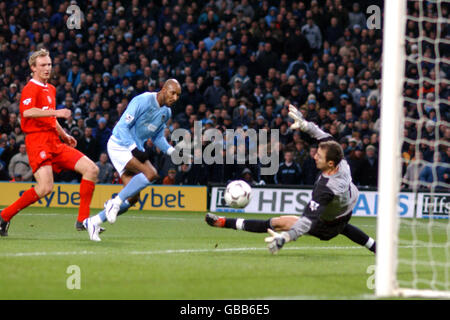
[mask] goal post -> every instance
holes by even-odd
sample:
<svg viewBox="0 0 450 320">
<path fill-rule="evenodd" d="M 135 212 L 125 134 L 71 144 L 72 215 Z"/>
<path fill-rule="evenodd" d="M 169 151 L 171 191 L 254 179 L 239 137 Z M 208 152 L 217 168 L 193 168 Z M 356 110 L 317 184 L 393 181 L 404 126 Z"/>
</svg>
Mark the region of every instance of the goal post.
<svg viewBox="0 0 450 320">
<path fill-rule="evenodd" d="M 385 0 L 384 2 L 380 138 L 377 228 L 376 236 L 377 244 L 375 286 L 376 297 L 394 297 L 392 296 L 435 298 L 450 298 L 450 210 L 438 211 L 443 214 L 435 214 L 437 206 L 444 207 L 450 197 L 450 183 L 438 179 L 439 170 L 450 170 L 450 162 L 441 160 L 441 150 L 448 150 L 450 144 L 447 137 L 442 138 L 442 132 L 447 132 L 450 127 L 447 111 L 450 107 L 449 98 L 440 95 L 442 89 L 450 84 L 443 69 L 448 70 L 450 60 L 442 48 L 450 46 L 450 38 L 440 37 L 444 34 L 441 27 L 449 23 L 448 13 L 450 8 L 450 0 Z M 406 182 L 412 190 L 411 198 L 414 203 L 414 218 L 399 218 L 399 199 L 401 187 Z M 403 178 L 404 170 L 407 164 L 401 154 L 405 144 L 413 147 L 415 153 L 411 156 L 410 163 L 416 167 L 413 177 Z M 427 166 L 432 174 L 432 181 L 421 180 L 418 173 Z M 405 123 L 412 124 L 416 130 L 416 136 L 412 137 L 404 134 Z M 428 145 L 433 152 L 432 158 L 423 159 L 422 145 Z M 411 84 L 415 87 L 414 96 L 405 95 L 405 87 Z M 417 32 L 415 37 L 408 33 L 410 25 L 417 25 Z M 417 69 L 417 76 L 408 76 L 408 65 Z M 416 51 L 414 55 L 406 53 L 414 46 Z M 415 108 L 415 116 L 407 112 L 410 108 Z M 428 127 L 433 128 L 433 132 L 427 131 Z M 425 136 L 434 134 L 434 139 Z"/>
<path fill-rule="evenodd" d="M 382 63 L 382 81 L 380 141 L 379 168 L 379 208 L 377 218 L 377 246 L 375 287 L 376 285 L 376 295 L 381 297 L 392 296 L 396 287 L 395 275 L 396 268 L 398 221 L 397 196 L 400 190 L 401 179 L 400 160 L 401 136 L 403 107 L 403 80 L 405 57 L 405 45 L 406 1 L 402 0 L 395 1 L 385 0 L 384 7 L 383 42 Z"/>
</svg>

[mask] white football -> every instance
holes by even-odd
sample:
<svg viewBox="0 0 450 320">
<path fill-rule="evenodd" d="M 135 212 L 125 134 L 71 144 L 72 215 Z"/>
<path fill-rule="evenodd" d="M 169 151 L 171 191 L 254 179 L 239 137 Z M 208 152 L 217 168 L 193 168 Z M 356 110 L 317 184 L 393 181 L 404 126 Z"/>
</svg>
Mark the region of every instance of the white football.
<svg viewBox="0 0 450 320">
<path fill-rule="evenodd" d="M 242 180 L 234 180 L 227 185 L 224 196 L 225 201 L 227 205 L 233 208 L 243 208 L 247 206 L 250 201 L 251 197 L 251 186 L 246 182 Z"/>
</svg>

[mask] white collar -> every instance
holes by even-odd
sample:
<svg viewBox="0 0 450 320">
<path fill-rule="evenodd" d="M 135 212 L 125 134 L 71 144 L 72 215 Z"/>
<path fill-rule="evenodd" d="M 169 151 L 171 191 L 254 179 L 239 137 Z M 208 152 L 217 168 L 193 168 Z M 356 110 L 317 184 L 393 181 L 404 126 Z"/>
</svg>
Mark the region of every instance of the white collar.
<svg viewBox="0 0 450 320">
<path fill-rule="evenodd" d="M 35 80 L 34 78 L 30 80 L 32 82 L 38 85 L 43 87 L 47 87 L 48 86 L 46 82 L 45 84 L 37 80 Z"/>
</svg>

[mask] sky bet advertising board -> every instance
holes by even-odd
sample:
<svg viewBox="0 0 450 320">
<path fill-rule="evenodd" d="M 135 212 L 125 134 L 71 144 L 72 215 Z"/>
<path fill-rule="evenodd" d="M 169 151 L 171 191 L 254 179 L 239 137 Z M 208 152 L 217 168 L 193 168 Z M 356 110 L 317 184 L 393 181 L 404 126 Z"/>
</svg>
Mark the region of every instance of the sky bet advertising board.
<svg viewBox="0 0 450 320">
<path fill-rule="evenodd" d="M 178 211 L 199 211 L 204 212 L 207 208 L 207 188 L 199 186 L 169 186 L 156 185 L 148 187 L 141 191 L 139 202 L 130 209 L 139 210 Z M 44 197 L 31 206 L 38 207 L 58 207 L 77 208 L 80 203 L 79 184 L 54 184 L 53 191 L 48 195 Z M 0 183 L 0 188 L 1 192 L 0 201 L 0 206 L 8 206 L 19 198 L 23 192 L 32 187 L 33 183 Z M 106 201 L 116 195 L 124 187 L 121 185 L 96 185 L 90 208 L 97 209 L 102 209 Z"/>
</svg>

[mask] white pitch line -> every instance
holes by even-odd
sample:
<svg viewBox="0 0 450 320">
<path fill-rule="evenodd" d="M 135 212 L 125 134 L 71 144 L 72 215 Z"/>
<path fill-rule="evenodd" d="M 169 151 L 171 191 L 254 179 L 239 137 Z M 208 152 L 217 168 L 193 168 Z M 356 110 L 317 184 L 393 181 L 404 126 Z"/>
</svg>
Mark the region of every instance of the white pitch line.
<svg viewBox="0 0 450 320">
<path fill-rule="evenodd" d="M 141 255 L 159 254 L 182 253 L 191 253 L 214 252 L 227 252 L 244 251 L 248 251 L 269 250 L 265 247 L 248 247 L 244 248 L 234 248 L 212 249 L 188 249 L 174 250 L 152 251 L 131 251 L 130 254 Z M 282 249 L 285 250 L 337 250 L 356 249 L 360 249 L 363 247 L 355 246 L 345 246 L 340 247 L 334 246 L 335 247 L 331 246 L 327 247 L 289 247 Z"/>
<path fill-rule="evenodd" d="M 194 253 L 217 252 L 225 252 L 248 251 L 268 250 L 264 247 L 244 247 L 242 248 L 202 249 L 175 249 L 148 251 L 139 251 L 121 252 L 121 254 L 142 255 L 173 254 Z M 101 255 L 110 254 L 111 252 L 78 251 L 77 251 L 61 251 L 57 252 L 29 252 L 7 253 L 0 253 L 0 257 L 21 257 L 44 256 L 84 255 L 92 255 L 96 254 Z M 356 246 L 331 246 L 327 247 L 287 247 L 282 250 L 338 250 L 361 249 L 364 247 Z"/>
<path fill-rule="evenodd" d="M 54 256 L 75 255 L 85 255 L 96 254 L 96 252 L 88 251 L 62 251 L 60 252 L 29 252 L 9 253 L 0 253 L 0 257 L 23 257 L 42 256 Z"/>
<path fill-rule="evenodd" d="M 122 219 L 126 218 L 129 219 L 135 219 L 156 220 L 174 220 L 185 221 L 190 220 L 197 219 L 197 217 L 188 218 L 168 217 L 148 216 L 138 216 L 124 215 L 119 218 Z M 60 213 L 24 213 L 20 215 L 23 216 L 44 216 L 59 217 L 63 217 L 67 218 L 70 217 L 66 214 Z"/>
<path fill-rule="evenodd" d="M 132 255 L 147 255 L 170 254 L 196 253 L 219 252 L 225 252 L 254 251 L 267 250 L 267 247 L 243 247 L 239 248 L 228 248 L 196 249 L 174 249 L 162 250 L 136 251 L 120 252 L 121 255 L 129 254 Z M 0 257 L 21 257 L 44 256 L 53 256 L 76 255 L 106 255 L 114 253 L 112 252 L 101 252 L 89 251 L 83 250 L 85 251 L 68 251 L 46 252 L 34 252 L 0 253 Z M 305 250 L 355 250 L 366 249 L 362 246 L 304 246 L 300 247 L 287 247 L 283 248 L 283 251 L 296 250 L 300 251 Z M 425 248 L 429 247 L 428 245 L 418 246 L 411 246 L 405 245 L 398 248 Z"/>
</svg>

